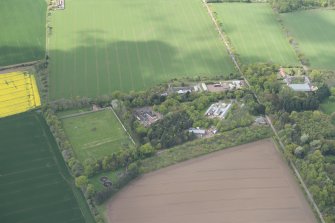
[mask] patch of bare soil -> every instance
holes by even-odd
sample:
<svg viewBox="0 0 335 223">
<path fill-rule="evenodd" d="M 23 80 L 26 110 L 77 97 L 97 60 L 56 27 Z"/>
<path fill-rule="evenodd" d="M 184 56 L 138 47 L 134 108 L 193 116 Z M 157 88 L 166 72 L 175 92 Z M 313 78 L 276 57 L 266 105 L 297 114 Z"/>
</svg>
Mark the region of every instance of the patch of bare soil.
<svg viewBox="0 0 335 223">
<path fill-rule="evenodd" d="M 271 140 L 260 141 L 228 149 L 199 158 L 188 161 L 145 175 L 125 188 L 112 199 L 108 205 L 108 215 L 110 223 L 222 223 L 313 223 L 317 222 L 297 182 L 288 166 L 274 146 Z"/>
</svg>

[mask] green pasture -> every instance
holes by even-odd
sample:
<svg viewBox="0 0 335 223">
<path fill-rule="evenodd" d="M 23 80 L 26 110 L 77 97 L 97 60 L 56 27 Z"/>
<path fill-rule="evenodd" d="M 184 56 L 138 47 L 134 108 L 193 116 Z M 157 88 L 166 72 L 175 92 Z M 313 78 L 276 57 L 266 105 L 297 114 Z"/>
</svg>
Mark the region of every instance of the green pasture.
<svg viewBox="0 0 335 223">
<path fill-rule="evenodd" d="M 66 2 L 66 9 L 52 12 L 52 32 L 50 46 L 50 89 L 49 93 L 51 99 L 66 98 L 77 96 L 96 96 L 110 93 L 116 90 L 126 91 L 135 90 L 141 90 L 167 80 L 179 77 L 188 77 L 225 75 L 236 71 L 235 70 L 224 45 L 201 1 L 187 0 L 170 1 L 140 0 L 133 1 L 103 0 L 96 1 L 88 0 L 72 0 Z"/>
<path fill-rule="evenodd" d="M 74 186 L 73 179 L 69 174 L 59 150 L 42 116 L 35 113 L 31 112 L 0 119 L 0 142 L 1 140 L 0 152 L 0 222 L 7 223 L 61 223 L 81 223 L 85 222 L 90 223 L 94 221 L 82 195 Z"/>
<path fill-rule="evenodd" d="M 298 43 L 301 50 L 309 61 L 311 67 L 320 69 L 335 70 L 335 24 L 335 10 L 330 10 L 319 9 L 317 10 L 308 10 L 300 11 L 292 13 L 286 13 L 281 15 L 286 26 Z"/>
<path fill-rule="evenodd" d="M 76 156 L 82 163 L 87 159 L 98 159 L 118 151 L 123 148 L 132 147 L 132 143 L 116 117 L 111 110 L 106 110 L 62 119 L 64 129 L 73 147 Z"/>
<path fill-rule="evenodd" d="M 47 5 L 46 0 L 1 0 L 0 3 L 0 45 L 0 66 L 2 66 L 43 59 L 45 52 L 46 13 Z"/>
<path fill-rule="evenodd" d="M 320 104 L 320 107 L 323 112 L 330 115 L 331 114 L 334 112 L 335 112 L 335 102 L 333 102 L 328 99 L 326 100 Z"/>
<path fill-rule="evenodd" d="M 210 5 L 213 11 L 217 13 L 217 18 L 223 25 L 223 30 L 228 36 L 232 44 L 240 58 L 242 63 L 248 64 L 269 62 L 285 66 L 290 65 L 299 65 L 298 59 L 292 47 L 291 47 L 273 13 L 269 4 L 265 3 L 254 3 L 250 4 L 242 3 L 216 3 Z"/>
</svg>

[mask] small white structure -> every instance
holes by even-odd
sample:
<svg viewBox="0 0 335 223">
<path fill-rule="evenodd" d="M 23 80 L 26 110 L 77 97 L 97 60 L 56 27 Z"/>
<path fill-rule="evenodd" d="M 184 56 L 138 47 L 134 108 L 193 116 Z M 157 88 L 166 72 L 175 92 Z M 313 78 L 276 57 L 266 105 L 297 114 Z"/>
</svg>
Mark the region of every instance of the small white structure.
<svg viewBox="0 0 335 223">
<path fill-rule="evenodd" d="M 204 91 L 208 91 L 208 89 L 205 83 L 201 83 L 202 88 Z"/>
<path fill-rule="evenodd" d="M 259 125 L 266 125 L 267 123 L 266 119 L 264 117 L 260 116 L 255 119 L 255 123 Z"/>
<path fill-rule="evenodd" d="M 54 3 L 54 8 L 57 9 L 64 10 L 65 8 L 65 0 L 55 0 Z"/>
<path fill-rule="evenodd" d="M 217 117 L 221 119 L 224 119 L 226 115 L 230 109 L 232 105 L 232 103 L 226 104 L 227 103 L 217 102 L 219 103 L 215 103 L 210 106 L 205 113 L 206 116 L 213 117 L 213 118 Z"/>
<path fill-rule="evenodd" d="M 191 93 L 194 88 L 193 86 L 191 87 L 192 86 L 182 87 L 173 87 L 169 86 L 168 92 L 172 93 L 176 93 L 181 94 Z"/>
<path fill-rule="evenodd" d="M 234 84 L 236 89 L 241 89 L 242 88 L 242 84 L 240 80 L 234 80 L 233 83 Z"/>
<path fill-rule="evenodd" d="M 188 131 L 191 133 L 193 133 L 197 135 L 202 135 L 206 134 L 206 130 L 202 129 L 201 130 L 198 126 L 197 128 L 190 128 Z"/>
<path fill-rule="evenodd" d="M 180 94 L 185 94 L 189 92 L 190 94 L 191 92 L 191 90 L 187 90 L 181 89 L 182 90 L 178 90 L 177 93 Z"/>
</svg>

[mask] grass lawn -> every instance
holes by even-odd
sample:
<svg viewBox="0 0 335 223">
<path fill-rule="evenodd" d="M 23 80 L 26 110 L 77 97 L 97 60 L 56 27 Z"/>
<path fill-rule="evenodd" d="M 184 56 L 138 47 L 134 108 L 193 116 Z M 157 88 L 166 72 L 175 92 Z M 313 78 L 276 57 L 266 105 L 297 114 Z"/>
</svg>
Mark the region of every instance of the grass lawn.
<svg viewBox="0 0 335 223">
<path fill-rule="evenodd" d="M 300 65 L 293 49 L 284 35 L 279 24 L 276 19 L 269 4 L 263 4 L 259 3 L 255 4 L 237 3 L 217 3 L 211 5 L 212 10 L 216 12 L 218 17 L 219 21 L 223 23 L 223 30 L 228 36 L 233 46 L 239 55 L 242 63 L 248 64 L 266 62 L 271 62 L 285 66 L 286 65 Z"/>
<path fill-rule="evenodd" d="M 334 112 L 335 112 L 335 102 L 331 102 L 330 100 L 327 100 L 322 103 L 320 105 L 321 110 L 325 113 L 330 115 L 331 114 Z"/>
<path fill-rule="evenodd" d="M 87 159 L 93 158 L 94 159 L 98 159 L 124 148 L 132 146 L 132 143 L 115 116 L 112 111 L 108 110 L 101 111 L 68 118 L 62 119 L 63 126 L 66 133 L 67 134 L 72 145 L 75 153 L 78 159 L 83 162 Z"/>
<path fill-rule="evenodd" d="M 188 0 L 170 1 L 140 0 L 133 1 L 103 0 L 96 1 L 88 0 L 72 0 L 66 2 L 66 10 L 53 12 L 52 19 L 53 32 L 50 44 L 50 99 L 78 96 L 93 96 L 107 94 L 117 90 L 127 91 L 144 89 L 164 81 L 179 77 L 194 77 L 199 75 L 214 76 L 236 72 L 223 43 L 220 39 L 208 14 L 201 1 Z"/>
<path fill-rule="evenodd" d="M 45 38 L 46 15 L 47 5 L 45 0 L 0 0 L 0 28 L 1 32 L 0 39 L 0 66 L 2 66 L 43 59 L 45 53 Z"/>
<path fill-rule="evenodd" d="M 7 223 L 19 223 L 23 222 L 28 223 L 84 223 L 93 223 L 94 220 L 81 193 L 75 188 L 72 177 L 69 174 L 59 150 L 46 124 L 41 115 L 32 112 L 22 114 L 0 119 L 0 142 L 1 140 L 0 152 L 0 222 Z"/>
<path fill-rule="evenodd" d="M 292 13 L 286 13 L 281 15 L 286 26 L 292 34 L 297 41 L 303 53 L 305 54 L 307 59 L 309 59 L 311 67 L 316 68 L 322 69 L 335 70 L 335 46 L 334 42 L 335 36 L 335 10 L 320 10 L 305 10 Z"/>
</svg>

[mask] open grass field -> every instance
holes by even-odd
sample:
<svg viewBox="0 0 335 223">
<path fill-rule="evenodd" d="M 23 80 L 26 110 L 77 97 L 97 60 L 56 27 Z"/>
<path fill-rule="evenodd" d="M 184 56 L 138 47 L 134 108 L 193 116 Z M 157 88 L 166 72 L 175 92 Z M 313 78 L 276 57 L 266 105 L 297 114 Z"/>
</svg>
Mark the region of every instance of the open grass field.
<svg viewBox="0 0 335 223">
<path fill-rule="evenodd" d="M 229 223 L 234 222 L 267 223 L 271 222 L 290 223 L 317 223 L 312 211 L 289 168 L 273 145 L 272 141 L 268 139 L 220 151 L 206 156 L 191 160 L 145 175 L 125 188 L 113 198 L 108 205 L 109 222 L 128 223 L 151 223 L 190 222 L 198 223 L 211 222 Z"/>
<path fill-rule="evenodd" d="M 128 146 L 132 146 L 132 143 L 115 116 L 111 110 L 100 111 L 91 113 L 62 119 L 64 129 L 73 147 L 76 156 L 82 163 L 87 159 L 95 159 L 102 158 L 106 155 L 109 155 L 119 150 Z"/>
<path fill-rule="evenodd" d="M 45 0 L 0 0 L 0 28 L 1 32 L 0 39 L 0 66 L 2 66 L 43 59 L 45 53 L 45 44 L 46 14 L 47 4 Z"/>
<path fill-rule="evenodd" d="M 10 73 L 0 74 L 0 118 L 24 112 L 29 110 L 40 106 L 41 104 L 39 93 L 34 75 L 31 75 L 27 73 L 21 72 L 14 72 Z"/>
<path fill-rule="evenodd" d="M 329 100 L 326 100 L 320 104 L 320 107 L 323 112 L 330 115 L 331 114 L 334 112 L 335 112 L 335 102 L 333 102 Z"/>
<path fill-rule="evenodd" d="M 142 0 L 131 1 L 105 0 L 94 1 L 90 0 L 72 0 L 66 2 L 66 10 L 53 12 L 52 19 L 53 33 L 51 37 L 50 48 L 51 63 L 50 88 L 49 94 L 52 99 L 75 96 L 93 96 L 106 94 L 118 90 L 127 91 L 144 89 L 155 84 L 178 77 L 195 77 L 199 75 L 212 76 L 236 72 L 223 43 L 220 39 L 208 14 L 201 1 L 188 0 L 168 1 Z"/>
<path fill-rule="evenodd" d="M 309 61 L 311 67 L 321 69 L 335 70 L 335 46 L 334 42 L 335 36 L 335 10 L 306 10 L 297 12 L 282 14 L 283 21 L 288 29 L 297 41 L 299 44 L 301 50 Z"/>
<path fill-rule="evenodd" d="M 73 180 L 66 168 L 65 164 L 54 140 L 42 116 L 34 112 L 30 112 L 22 114 L 0 119 L 0 139 L 1 143 L 0 150 L 0 220 L 1 223 L 64 223 L 94 223 L 93 219 L 85 202 L 78 190 L 74 188 Z"/>
<path fill-rule="evenodd" d="M 218 20 L 223 23 L 223 29 L 230 39 L 232 45 L 240 56 L 241 62 L 246 64 L 270 62 L 282 65 L 299 65 L 298 59 L 293 49 L 284 35 L 279 24 L 275 18 L 269 4 L 265 3 L 250 4 L 242 3 L 217 3 L 210 5 L 213 11 L 217 13 Z"/>
</svg>

